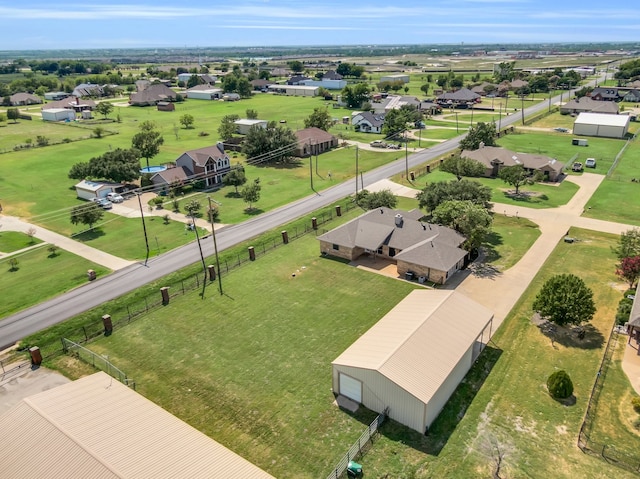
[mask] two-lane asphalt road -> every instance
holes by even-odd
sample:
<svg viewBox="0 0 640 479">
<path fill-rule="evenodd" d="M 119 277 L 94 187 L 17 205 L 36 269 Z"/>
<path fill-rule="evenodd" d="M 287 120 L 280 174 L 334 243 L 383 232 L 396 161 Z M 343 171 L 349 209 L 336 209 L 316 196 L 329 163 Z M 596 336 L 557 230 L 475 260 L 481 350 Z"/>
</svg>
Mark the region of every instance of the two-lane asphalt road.
<svg viewBox="0 0 640 479">
<path fill-rule="evenodd" d="M 152 259 L 145 265 L 139 263 L 127 267 L 112 274 L 6 318 L 0 322 L 0 348 L 10 345 L 30 334 L 57 323 L 126 293 L 188 265 L 200 261 L 197 243 L 194 242 Z M 346 197 L 355 191 L 355 178 L 251 219 L 245 222 L 222 229 L 216 236 L 219 252 L 245 240 L 282 225 L 286 223 Z M 430 148 L 409 156 L 407 161 L 409 170 L 456 148 L 464 134 Z M 390 177 L 403 171 L 407 167 L 404 157 L 362 175 L 365 186 Z M 501 118 L 501 126 L 505 127 L 521 121 L 521 113 Z M 549 107 L 545 101 L 525 109 L 525 115 L 531 115 Z M 204 255 L 209 256 L 213 255 L 213 242 L 205 239 L 202 243 Z M 552 103 L 559 100 L 559 96 L 551 99 Z"/>
</svg>

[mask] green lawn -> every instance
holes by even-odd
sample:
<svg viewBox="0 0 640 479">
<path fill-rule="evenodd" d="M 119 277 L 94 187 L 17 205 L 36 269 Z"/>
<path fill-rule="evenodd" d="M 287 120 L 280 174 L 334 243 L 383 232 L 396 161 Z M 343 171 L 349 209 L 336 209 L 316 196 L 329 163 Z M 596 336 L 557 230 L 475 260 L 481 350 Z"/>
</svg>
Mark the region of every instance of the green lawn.
<svg viewBox="0 0 640 479">
<path fill-rule="evenodd" d="M 640 154 L 640 143 L 633 141 L 629 146 L 621 158 L 616 168 L 610 177 L 606 178 L 589 201 L 585 210 L 584 216 L 640 226 L 640 183 L 631 181 L 634 179 L 640 179 L 640 164 L 637 160 Z"/>
<path fill-rule="evenodd" d="M 0 229 L 0 252 L 5 253 L 9 253 L 41 243 L 41 240 L 34 237 L 31 237 L 24 233 L 9 231 L 2 232 Z"/>
<path fill-rule="evenodd" d="M 524 218 L 509 217 L 499 214 L 493 214 L 492 231 L 485 241 L 483 246 L 486 256 L 485 260 L 495 268 L 500 271 L 504 271 L 517 263 L 539 237 L 541 232 L 536 224 Z"/>
<path fill-rule="evenodd" d="M 43 136 L 47 138 L 51 144 L 58 143 L 65 141 L 73 141 L 90 138 L 92 134 L 92 127 L 81 127 L 72 123 L 60 123 L 44 122 L 38 117 L 33 117 L 33 121 L 20 120 L 16 123 L 10 122 L 0 124 L 0 153 L 13 151 L 15 146 L 24 147 L 30 144 L 35 148 L 37 144 L 37 136 Z M 42 149 L 34 149 L 33 152 L 40 152 Z"/>
<path fill-rule="evenodd" d="M 449 477 L 464 478 L 492 477 L 495 453 L 492 443 L 498 444 L 504 454 L 501 477 L 606 478 L 630 478 L 634 476 L 595 458 L 584 454 L 576 447 L 577 435 L 612 322 L 620 293 L 612 287 L 614 258 L 609 248 L 617 241 L 614 236 L 573 229 L 570 233 L 583 241 L 571 245 L 560 243 L 500 329 L 476 366 L 461 385 L 432 428 L 427 438 L 413 433 L 390 422 L 383 426 L 382 435 L 362 461 L 370 477 L 409 477 L 430 478 Z M 567 272 L 577 274 L 593 289 L 598 310 L 585 339 L 558 338 L 553 342 L 531 323 L 531 302 L 545 279 L 554 274 Z M 557 367 L 569 371 L 575 387 L 576 405 L 564 406 L 550 398 L 545 390 L 546 379 Z M 615 410 L 628 399 L 629 382 L 620 377 L 619 382 L 608 383 L 607 409 Z M 629 425 L 616 425 L 609 439 L 615 444 L 638 450 L 640 441 L 629 434 Z M 473 385 L 482 387 L 476 394 Z M 482 371 L 489 372 L 485 380 Z"/>
<path fill-rule="evenodd" d="M 4 317 L 70 290 L 87 282 L 87 270 L 94 269 L 99 277 L 111 271 L 82 258 L 60 249 L 54 257 L 44 246 L 13 257 L 19 261 L 18 270 L 12 271 L 7 259 L 0 260 L 0 291 L 4 291 L 0 305 L 0 317 Z M 5 236 L 6 232 L 0 235 Z"/>
</svg>

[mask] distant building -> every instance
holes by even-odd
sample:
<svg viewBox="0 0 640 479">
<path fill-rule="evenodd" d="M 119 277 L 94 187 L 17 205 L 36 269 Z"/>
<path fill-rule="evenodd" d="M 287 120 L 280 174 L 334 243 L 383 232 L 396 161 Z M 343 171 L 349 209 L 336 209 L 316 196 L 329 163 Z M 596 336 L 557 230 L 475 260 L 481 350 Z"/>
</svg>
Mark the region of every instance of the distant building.
<svg viewBox="0 0 640 479">
<path fill-rule="evenodd" d="M 560 107 L 560 113 L 564 115 L 569 114 L 578 114 L 584 112 L 588 112 L 612 114 L 618 114 L 619 108 L 616 102 L 606 101 L 598 101 L 588 97 L 583 97 L 581 98 L 576 98 L 569 101 Z"/>
<path fill-rule="evenodd" d="M 12 106 L 25 106 L 43 103 L 42 99 L 36 95 L 28 93 L 17 93 L 10 96 L 10 102 Z"/>
<path fill-rule="evenodd" d="M 76 114 L 73 109 L 59 108 L 49 108 L 41 110 L 42 119 L 45 121 L 51 121 L 55 122 L 60 121 L 70 121 L 75 120 Z"/>
<path fill-rule="evenodd" d="M 144 106 L 155 105 L 161 101 L 165 102 L 176 101 L 177 95 L 175 92 L 165 85 L 160 83 L 150 85 L 142 91 L 130 94 L 129 103 L 133 106 Z"/>
<path fill-rule="evenodd" d="M 300 157 L 306 157 L 312 155 L 318 155 L 338 146 L 338 139 L 333 135 L 319 128 L 313 127 L 296 131 L 295 134 L 298 140 L 298 144 L 294 153 L 295 156 Z"/>
<path fill-rule="evenodd" d="M 384 115 L 378 115 L 368 111 L 362 112 L 354 112 L 352 115 L 351 122 L 354 127 L 359 131 L 367 133 L 381 133 L 384 123 Z"/>
<path fill-rule="evenodd" d="M 293 85 L 287 85 L 273 84 L 268 87 L 268 91 L 278 94 L 283 94 L 289 96 L 309 96 L 313 97 L 318 95 L 319 87 L 315 86 Z"/>
<path fill-rule="evenodd" d="M 267 120 L 251 119 L 240 119 L 233 122 L 237 128 L 236 132 L 239 134 L 244 135 L 248 134 L 251 128 L 256 127 L 266 129 L 268 124 Z"/>
<path fill-rule="evenodd" d="M 389 75 L 385 75 L 380 78 L 380 82 L 392 82 L 390 83 L 396 82 L 409 83 L 410 81 L 410 76 L 406 74 L 391 74 Z"/>
</svg>

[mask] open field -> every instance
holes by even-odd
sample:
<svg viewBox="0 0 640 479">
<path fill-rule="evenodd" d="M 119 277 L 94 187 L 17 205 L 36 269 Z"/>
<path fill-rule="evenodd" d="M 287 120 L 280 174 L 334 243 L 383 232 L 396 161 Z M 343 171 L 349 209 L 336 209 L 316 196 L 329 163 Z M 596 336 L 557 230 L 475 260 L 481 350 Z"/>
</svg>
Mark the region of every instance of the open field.
<svg viewBox="0 0 640 479">
<path fill-rule="evenodd" d="M 0 291 L 4 292 L 0 307 L 0 317 L 4 317 L 70 290 L 87 282 L 87 269 L 94 269 L 99 277 L 109 273 L 109 270 L 73 254 L 60 249 L 56 255 L 52 255 L 46 248 L 41 247 L 13 257 L 19 261 L 18 270 L 12 271 L 7 259 L 0 260 Z M 5 232 L 1 236 L 9 234 Z"/>
</svg>

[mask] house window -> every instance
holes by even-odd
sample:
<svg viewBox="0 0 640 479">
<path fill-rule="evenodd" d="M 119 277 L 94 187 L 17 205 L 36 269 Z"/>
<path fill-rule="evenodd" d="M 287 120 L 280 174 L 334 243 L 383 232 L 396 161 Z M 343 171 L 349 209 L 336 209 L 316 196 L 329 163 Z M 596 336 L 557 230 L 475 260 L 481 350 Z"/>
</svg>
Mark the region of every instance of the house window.
<svg viewBox="0 0 640 479">
<path fill-rule="evenodd" d="M 377 254 L 383 254 L 383 248 L 381 247 L 380 246 L 377 250 Z"/>
<path fill-rule="evenodd" d="M 332 247 L 333 250 L 339 251 L 339 245 L 337 244 L 333 244 Z"/>
</svg>

